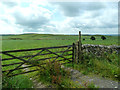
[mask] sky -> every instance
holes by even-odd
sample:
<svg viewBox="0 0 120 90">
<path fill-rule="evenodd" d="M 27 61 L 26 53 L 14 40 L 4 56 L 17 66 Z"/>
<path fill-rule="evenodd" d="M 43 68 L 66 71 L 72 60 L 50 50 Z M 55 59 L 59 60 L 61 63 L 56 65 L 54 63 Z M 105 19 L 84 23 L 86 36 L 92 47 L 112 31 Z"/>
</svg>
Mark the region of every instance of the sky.
<svg viewBox="0 0 120 90">
<path fill-rule="evenodd" d="M 78 34 L 79 30 L 80 32 L 81 30 L 82 34 L 117 34 L 118 32 L 118 2 L 113 2 L 115 1 L 109 2 L 88 2 L 90 1 L 84 2 L 72 2 L 74 1 L 60 2 L 56 1 L 52 2 L 46 0 L 42 1 L 36 0 L 31 0 L 27 1 L 23 0 L 17 0 L 11 1 L 1 0 L 0 3 L 0 34 L 16 34 L 31 33 L 50 34 Z"/>
</svg>

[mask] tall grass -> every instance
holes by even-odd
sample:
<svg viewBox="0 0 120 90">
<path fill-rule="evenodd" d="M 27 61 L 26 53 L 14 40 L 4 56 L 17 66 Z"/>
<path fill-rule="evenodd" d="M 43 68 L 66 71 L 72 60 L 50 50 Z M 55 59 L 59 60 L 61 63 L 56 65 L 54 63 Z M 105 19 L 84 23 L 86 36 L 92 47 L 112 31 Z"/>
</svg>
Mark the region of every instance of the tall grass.
<svg viewBox="0 0 120 90">
<path fill-rule="evenodd" d="M 74 65 L 75 69 L 79 70 L 81 72 L 86 75 L 93 75 L 95 74 L 102 77 L 107 78 L 111 78 L 113 80 L 120 80 L 119 78 L 120 74 L 118 70 L 119 70 L 118 59 L 118 54 L 114 53 L 110 54 L 109 53 L 105 53 L 102 57 L 99 57 L 89 53 L 84 53 L 83 56 L 84 54 L 82 61 L 79 62 L 81 63 L 76 64 L 75 62 Z M 70 67 L 73 65 L 68 64 L 67 66 L 71 66 Z"/>
<path fill-rule="evenodd" d="M 2 86 L 3 90 L 5 88 L 11 88 L 9 89 L 16 88 L 33 88 L 33 83 L 29 78 L 29 77 L 25 75 L 21 75 L 12 77 L 8 77 L 5 75 L 3 75 L 2 78 Z"/>
<path fill-rule="evenodd" d="M 65 71 L 62 67 L 61 69 L 61 64 L 60 63 L 56 61 L 53 63 L 49 60 L 49 62 L 47 62 L 45 69 L 40 69 L 38 73 L 39 77 L 39 80 L 43 82 L 44 83 L 48 83 L 53 85 L 58 88 L 59 87 L 60 88 L 64 88 L 73 87 L 73 84 L 71 87 L 70 85 L 68 81 L 68 79 L 70 82 L 70 72 L 69 71 Z M 65 81 L 66 79 L 67 81 Z"/>
</svg>

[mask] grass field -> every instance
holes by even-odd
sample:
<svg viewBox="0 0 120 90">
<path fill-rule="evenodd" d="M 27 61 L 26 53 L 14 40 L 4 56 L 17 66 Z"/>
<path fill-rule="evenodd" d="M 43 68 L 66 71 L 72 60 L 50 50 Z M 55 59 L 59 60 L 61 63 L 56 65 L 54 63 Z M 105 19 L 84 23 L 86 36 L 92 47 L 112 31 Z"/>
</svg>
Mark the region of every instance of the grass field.
<svg viewBox="0 0 120 90">
<path fill-rule="evenodd" d="M 72 43 L 77 41 L 78 40 L 78 36 L 76 35 L 56 35 L 42 34 L 44 35 L 40 34 L 24 34 L 22 35 L 16 35 L 2 36 L 2 50 L 4 51 L 9 50 L 22 49 L 33 48 L 48 47 L 55 46 L 68 45 L 72 45 Z M 102 36 L 95 36 L 96 40 L 90 40 L 90 37 L 92 36 L 82 36 L 82 39 L 85 38 L 85 40 L 82 40 L 82 44 L 90 44 L 105 45 L 118 45 L 118 37 L 116 36 L 106 36 L 107 39 L 106 40 L 102 40 L 101 37 Z M 15 40 L 12 39 L 17 39 Z"/>
<path fill-rule="evenodd" d="M 68 45 L 72 45 L 72 43 L 78 41 L 78 35 L 61 35 L 37 34 L 25 34 L 21 35 L 14 35 L 2 36 L 2 51 L 12 50 L 23 49 L 39 48 L 46 47 L 59 46 Z M 112 78 L 114 79 L 119 76 L 118 73 L 116 73 L 118 66 L 114 65 L 114 63 L 105 62 L 103 61 L 108 59 L 105 59 L 101 61 L 101 59 L 91 57 L 92 56 L 87 55 L 86 57 L 89 57 L 83 64 L 78 64 L 80 71 L 82 71 L 83 74 L 88 74 L 92 71 L 96 71 L 92 73 L 94 73 L 106 77 Z M 100 35 L 94 35 L 96 39 L 97 40 L 90 40 L 90 37 L 92 36 L 88 36 L 82 35 L 82 40 L 82 44 L 87 44 L 104 45 L 118 45 L 118 37 L 116 36 L 104 36 L 108 39 L 105 40 L 102 40 Z M 6 87 L 8 87 L 5 85 L 9 84 L 11 85 L 7 88 L 16 88 L 16 85 L 19 89 L 21 87 L 22 83 L 21 79 L 20 78 L 24 76 L 23 74 L 23 76 L 19 76 L 15 77 L 9 79 L 5 77 L 3 86 Z M 29 77 L 27 77 L 23 78 L 24 83 L 25 82 L 22 88 L 31 88 L 32 84 L 32 81 L 29 80 Z M 15 62 L 20 62 L 20 60 L 15 60 L 17 59 L 13 60 L 2 62 L 2 64 L 7 64 Z M 109 55 L 110 59 L 117 62 L 118 61 L 116 55 Z M 12 65 L 11 67 L 3 68 L 5 70 L 12 68 L 14 68 Z M 109 69 L 109 76 L 106 76 L 107 74 L 107 69 Z M 15 53 L 16 55 L 21 56 L 23 56 L 19 53 Z M 102 68 L 103 66 L 106 70 L 103 70 Z M 28 86 L 24 86 L 24 85 L 28 83 Z M 3 55 L 2 57 L 4 58 L 7 57 Z M 95 69 L 93 68 L 95 67 L 93 66 L 98 67 Z M 18 83 L 15 83 L 17 79 Z M 8 82 L 6 82 L 6 80 L 10 81 Z M 85 39 L 84 41 L 83 39 L 84 37 Z M 46 57 L 50 57 L 49 55 Z M 36 53 L 36 52 L 37 51 L 33 52 Z M 94 66 L 93 65 L 91 64 L 94 64 Z M 42 57 L 44 57 L 43 55 Z M 74 65 L 76 65 L 75 63 Z M 4 83 L 8 83 L 6 84 Z M 102 67 L 101 66 L 102 64 Z M 115 68 L 112 68 L 113 67 Z"/>
</svg>

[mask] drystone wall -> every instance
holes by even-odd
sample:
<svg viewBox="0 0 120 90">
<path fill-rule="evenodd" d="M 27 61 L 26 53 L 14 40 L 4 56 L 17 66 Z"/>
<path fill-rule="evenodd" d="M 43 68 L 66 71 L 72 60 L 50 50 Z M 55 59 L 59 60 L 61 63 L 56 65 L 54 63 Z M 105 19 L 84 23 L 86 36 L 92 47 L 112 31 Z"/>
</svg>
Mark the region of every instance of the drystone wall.
<svg viewBox="0 0 120 90">
<path fill-rule="evenodd" d="M 105 53 L 113 53 L 113 52 L 118 54 L 120 50 L 120 46 L 113 45 L 109 46 L 99 45 L 85 44 L 83 45 L 82 46 L 82 52 L 85 53 L 86 52 L 87 53 L 91 53 L 96 55 L 99 56 Z"/>
</svg>

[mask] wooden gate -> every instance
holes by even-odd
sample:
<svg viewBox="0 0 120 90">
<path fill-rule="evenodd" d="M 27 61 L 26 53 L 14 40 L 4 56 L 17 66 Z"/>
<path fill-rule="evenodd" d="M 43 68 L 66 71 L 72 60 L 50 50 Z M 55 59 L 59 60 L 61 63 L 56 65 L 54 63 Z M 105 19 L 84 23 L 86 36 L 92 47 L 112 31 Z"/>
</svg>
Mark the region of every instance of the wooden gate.
<svg viewBox="0 0 120 90">
<path fill-rule="evenodd" d="M 66 46 L 49 47 L 43 48 L 30 49 L 16 50 L 8 51 L 4 51 L 0 52 L 0 53 L 2 56 L 1 61 L 2 59 L 2 73 L 3 73 L 8 76 L 9 76 L 9 77 L 18 75 L 28 73 L 37 71 L 41 68 L 44 68 L 44 65 L 50 60 L 51 60 L 53 64 L 55 61 L 59 61 L 62 64 L 70 63 L 73 62 L 73 55 L 74 57 L 73 52 L 73 45 L 68 45 Z M 28 69 L 29 67 L 29 71 Z"/>
<path fill-rule="evenodd" d="M 74 43 L 73 44 L 73 45 L 60 46 L 54 47 L 39 48 L 33 49 L 14 50 L 10 51 L 4 51 L 0 52 L 0 53 L 2 57 L 0 57 L 0 59 L 2 62 L 2 73 L 10 77 L 13 76 L 14 76 L 27 73 L 32 72 L 38 71 L 40 68 L 44 68 L 44 67 L 49 60 L 51 60 L 53 64 L 55 61 L 59 61 L 62 65 L 63 64 L 74 62 L 78 63 L 81 59 L 82 55 L 81 46 L 82 48 L 81 37 L 81 33 L 79 30 L 79 41 L 76 43 L 78 44 Z M 29 67 L 29 71 L 28 69 Z"/>
</svg>

